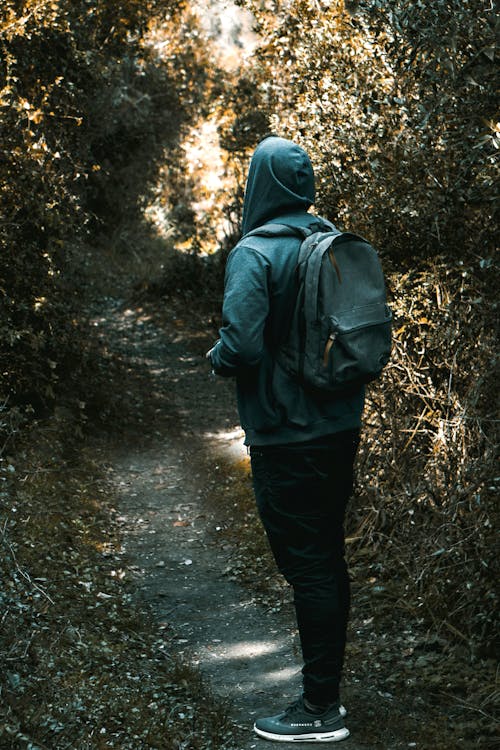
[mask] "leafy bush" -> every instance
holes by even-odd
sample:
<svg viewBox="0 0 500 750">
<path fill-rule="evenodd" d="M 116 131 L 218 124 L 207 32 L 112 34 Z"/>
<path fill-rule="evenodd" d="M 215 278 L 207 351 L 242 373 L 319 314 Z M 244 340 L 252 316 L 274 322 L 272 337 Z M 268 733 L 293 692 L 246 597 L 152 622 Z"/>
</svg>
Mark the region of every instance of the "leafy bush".
<svg viewBox="0 0 500 750">
<path fill-rule="evenodd" d="M 485 258 L 493 247 L 494 161 L 497 132 L 493 123 L 496 105 L 494 91 L 494 14 L 485 3 L 480 9 L 477 2 L 425 2 L 416 4 L 372 2 L 324 3 L 301 0 L 287 4 L 286 13 L 279 3 L 249 2 L 242 3 L 254 11 L 264 40 L 258 52 L 253 82 L 260 87 L 260 107 L 269 111 L 272 130 L 299 140 L 308 150 L 318 168 L 319 208 L 369 234 L 375 243 L 399 260 L 433 255 L 444 249 L 462 256 L 465 248 Z"/>
<path fill-rule="evenodd" d="M 40 413 L 51 409 L 63 391 L 73 390 L 74 400 L 86 392 L 94 354 L 82 315 L 82 295 L 89 295 L 85 287 L 85 245 L 103 244 L 103 237 L 119 232 L 125 217 L 140 213 L 145 194 L 166 144 L 174 153 L 181 128 L 201 103 L 206 66 L 188 19 L 179 16 L 183 5 L 171 0 L 110 2 L 59 0 L 49 2 L 6 0 L 0 11 L 0 119 L 4 136 L 0 175 L 0 205 L 5 220 L 0 227 L 0 275 L 3 366 L 0 381 L 0 402 L 7 408 Z M 153 44 L 144 42 L 153 17 L 163 24 L 171 55 L 161 60 Z M 13 422 L 3 421 L 8 433 Z"/>
<path fill-rule="evenodd" d="M 317 173 L 318 210 L 345 227 L 366 235 L 380 249 L 387 269 L 396 316 L 394 357 L 382 384 L 370 388 L 360 468 L 363 483 L 352 520 L 358 551 L 369 545 L 375 560 L 381 549 L 388 576 L 402 565 L 408 580 L 408 605 L 474 648 L 490 649 L 495 633 L 497 561 L 493 553 L 493 530 L 497 513 L 493 500 L 494 452 L 497 444 L 495 324 L 498 290 L 492 282 L 494 266 L 495 204 L 494 174 L 498 132 L 494 123 L 494 9 L 489 3 L 424 0 L 418 3 L 346 0 L 327 3 L 299 0 L 284 4 L 273 0 L 240 0 L 254 15 L 263 40 L 245 74 L 250 94 L 223 125 L 223 134 L 242 164 L 262 134 L 262 125 L 252 134 L 244 125 L 251 112 L 266 112 L 270 131 L 299 142 L 310 154 Z"/>
</svg>

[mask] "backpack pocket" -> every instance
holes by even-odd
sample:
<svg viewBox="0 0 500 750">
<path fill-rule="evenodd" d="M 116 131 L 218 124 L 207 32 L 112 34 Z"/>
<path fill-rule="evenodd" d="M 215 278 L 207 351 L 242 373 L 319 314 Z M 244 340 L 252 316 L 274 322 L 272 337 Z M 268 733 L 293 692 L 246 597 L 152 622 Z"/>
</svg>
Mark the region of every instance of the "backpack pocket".
<svg viewBox="0 0 500 750">
<path fill-rule="evenodd" d="M 354 308 L 336 316 L 329 317 L 326 322 L 328 329 L 327 340 L 322 342 L 322 354 L 323 376 L 327 378 L 328 386 L 333 391 L 354 383 L 367 383 L 378 377 L 390 358 L 391 346 L 392 315 L 389 306 L 382 301 L 372 304 Z"/>
</svg>

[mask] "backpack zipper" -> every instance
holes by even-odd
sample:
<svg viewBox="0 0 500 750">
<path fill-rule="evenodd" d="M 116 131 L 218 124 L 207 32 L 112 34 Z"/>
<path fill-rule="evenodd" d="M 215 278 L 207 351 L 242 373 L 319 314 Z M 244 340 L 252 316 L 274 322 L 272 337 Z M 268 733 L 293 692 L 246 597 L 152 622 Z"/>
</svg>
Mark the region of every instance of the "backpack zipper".
<svg viewBox="0 0 500 750">
<path fill-rule="evenodd" d="M 329 335 L 324 351 L 323 360 L 324 368 L 328 367 L 329 355 L 335 341 L 338 335 L 338 332 L 333 332 Z"/>
</svg>

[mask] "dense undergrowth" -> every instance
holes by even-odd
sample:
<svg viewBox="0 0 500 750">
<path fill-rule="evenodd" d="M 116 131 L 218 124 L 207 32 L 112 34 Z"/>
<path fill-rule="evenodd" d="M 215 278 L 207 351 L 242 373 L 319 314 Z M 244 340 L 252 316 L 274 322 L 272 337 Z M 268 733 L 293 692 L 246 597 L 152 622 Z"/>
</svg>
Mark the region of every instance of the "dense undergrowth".
<svg viewBox="0 0 500 750">
<path fill-rule="evenodd" d="M 99 352 L 82 316 L 83 298 L 88 298 L 92 279 L 88 249 L 99 246 L 125 263 L 128 256 L 141 251 L 149 238 L 142 212 L 161 161 L 171 166 L 178 161 L 183 130 L 203 105 L 210 68 L 197 42 L 197 28 L 182 4 L 171 0 L 114 2 L 48 2 L 7 0 L 0 11 L 0 117 L 4 136 L 0 178 L 0 198 L 3 220 L 0 229 L 0 253 L 2 352 L 3 365 L 0 379 L 1 431 L 4 440 L 9 438 L 26 417 L 48 414 L 64 399 L 77 411 L 87 399 L 89 378 L 94 379 Z M 133 223 L 139 228 L 130 236 Z"/>
<path fill-rule="evenodd" d="M 318 181 L 318 210 L 342 226 L 366 234 L 382 253 L 395 317 L 393 357 L 381 383 L 369 389 L 363 444 L 359 461 L 358 524 L 353 545 L 374 558 L 382 555 L 388 576 L 397 575 L 406 580 L 406 598 L 416 615 L 425 617 L 431 628 L 467 645 L 473 654 L 494 652 L 498 630 L 498 564 L 494 542 L 497 523 L 498 369 L 497 344 L 498 288 L 494 238 L 497 230 L 495 175 L 497 164 L 498 135 L 494 94 L 496 21 L 490 4 L 481 2 L 336 2 L 241 0 L 255 15 L 262 42 L 231 93 L 220 136 L 239 177 L 257 140 L 269 130 L 298 141 L 311 155 Z"/>
<path fill-rule="evenodd" d="M 469 643 L 460 637 L 455 637 L 438 622 L 433 622 L 424 597 L 419 602 L 406 585 L 413 577 L 413 571 L 405 568 L 405 556 L 399 550 L 399 568 L 394 565 L 395 556 L 382 554 L 391 540 L 381 536 L 370 540 L 359 530 L 360 516 L 370 522 L 369 508 L 360 509 L 357 497 L 349 508 L 346 522 L 347 540 L 347 557 L 350 571 L 352 600 L 342 687 L 343 700 L 354 705 L 358 724 L 354 735 L 366 747 L 387 747 L 392 743 L 385 731 L 390 729 L 380 719 L 389 704 L 390 726 L 396 733 L 409 739 L 414 731 L 418 747 L 448 750 L 490 749 L 497 745 L 496 703 L 496 663 L 494 658 L 471 657 Z M 218 487 L 211 495 L 211 501 L 218 512 L 221 525 L 220 536 L 231 552 L 225 574 L 251 590 L 263 607 L 277 613 L 282 611 L 291 619 L 292 591 L 278 572 L 255 510 L 249 462 L 245 459 L 237 464 L 218 457 Z M 421 731 L 422 715 L 426 724 L 425 737 Z"/>
</svg>

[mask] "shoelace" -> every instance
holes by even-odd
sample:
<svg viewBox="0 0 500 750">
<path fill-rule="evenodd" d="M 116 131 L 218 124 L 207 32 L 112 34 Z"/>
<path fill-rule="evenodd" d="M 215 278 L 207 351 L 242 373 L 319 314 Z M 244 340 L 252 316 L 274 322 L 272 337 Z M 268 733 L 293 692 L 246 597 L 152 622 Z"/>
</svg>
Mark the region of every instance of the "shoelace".
<svg viewBox="0 0 500 750">
<path fill-rule="evenodd" d="M 285 714 L 289 715 L 301 712 L 306 712 L 302 699 L 299 698 L 292 703 L 285 709 Z"/>
</svg>

